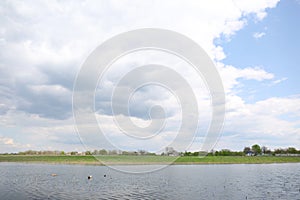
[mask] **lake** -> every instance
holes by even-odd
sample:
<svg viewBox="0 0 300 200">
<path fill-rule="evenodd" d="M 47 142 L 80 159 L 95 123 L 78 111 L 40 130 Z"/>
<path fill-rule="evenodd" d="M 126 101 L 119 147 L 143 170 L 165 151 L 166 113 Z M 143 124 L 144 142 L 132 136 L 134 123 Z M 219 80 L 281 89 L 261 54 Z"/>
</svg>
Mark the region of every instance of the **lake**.
<svg viewBox="0 0 300 200">
<path fill-rule="evenodd" d="M 90 199 L 148 199 L 300 199 L 300 163 L 286 164 L 239 164 L 217 165 L 173 165 L 155 172 L 143 174 L 132 174 L 122 173 L 105 166 L 67 165 L 35 164 L 11 163 L 0 163 L 0 200 L 11 199 Z M 144 166 L 129 166 L 137 169 Z M 92 179 L 88 180 L 88 175 L 92 175 Z M 51 176 L 55 173 L 58 176 Z"/>
</svg>

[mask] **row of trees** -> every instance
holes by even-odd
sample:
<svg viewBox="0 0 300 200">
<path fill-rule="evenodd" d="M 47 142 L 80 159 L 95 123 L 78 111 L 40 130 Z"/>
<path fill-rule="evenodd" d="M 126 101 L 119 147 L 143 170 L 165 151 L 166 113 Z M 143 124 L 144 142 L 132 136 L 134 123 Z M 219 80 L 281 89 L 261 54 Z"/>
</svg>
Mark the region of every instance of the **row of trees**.
<svg viewBox="0 0 300 200">
<path fill-rule="evenodd" d="M 61 151 L 48 151 L 50 150 L 44 151 L 29 150 L 22 152 L 16 153 L 14 154 L 23 155 L 155 155 L 155 153 L 151 153 L 144 150 L 132 151 L 124 151 L 114 150 L 110 150 L 100 149 L 102 150 L 87 151 L 83 152 L 73 151 L 69 152 Z"/>
<path fill-rule="evenodd" d="M 212 151 L 206 154 L 209 156 L 248 156 L 267 155 L 286 154 L 299 154 L 300 156 L 300 151 L 293 147 L 283 148 L 276 149 L 272 150 L 269 148 L 265 146 L 260 147 L 262 146 L 255 144 L 250 147 L 246 147 L 242 150 L 244 151 L 233 151 L 229 149 L 224 149 L 217 151 L 212 150 Z M 183 152 L 185 153 L 180 153 L 180 155 L 185 156 L 197 156 L 201 153 L 197 152 Z"/>
<path fill-rule="evenodd" d="M 17 154 L 22 155 L 63 155 L 66 153 L 63 151 L 52 151 L 48 150 L 44 151 L 28 150 L 26 151 L 17 153 Z"/>
<path fill-rule="evenodd" d="M 175 150 L 175 149 L 171 147 L 167 147 L 164 152 L 159 155 L 176 156 L 197 156 L 201 155 L 216 156 L 242 156 L 249 155 L 247 156 L 265 155 L 288 154 L 299 154 L 300 156 L 300 151 L 293 147 L 283 148 L 276 149 L 272 150 L 265 146 L 260 147 L 262 146 L 255 144 L 250 147 L 246 147 L 241 151 L 233 151 L 228 149 L 224 149 L 217 151 L 212 150 L 211 152 L 189 152 L 187 151 L 183 152 L 179 152 Z M 102 150 L 87 151 L 83 152 L 71 151 L 73 152 L 55 151 L 38 151 L 30 150 L 22 152 L 16 154 L 23 155 L 156 155 L 156 154 L 144 150 L 132 151 L 109 150 L 101 149 Z"/>
<path fill-rule="evenodd" d="M 112 150 L 107 150 L 103 149 L 101 150 L 95 150 L 92 152 L 85 152 L 89 154 L 85 154 L 87 155 L 156 155 L 155 153 L 151 153 L 145 150 L 132 151 L 128 151 Z"/>
<path fill-rule="evenodd" d="M 250 148 L 251 147 L 245 147 L 243 151 L 245 155 L 249 154 L 260 155 L 268 155 L 285 154 L 300 154 L 300 150 L 295 149 L 297 148 L 292 147 L 284 148 L 274 149 L 273 151 L 267 147 L 265 146 L 260 147 L 257 143 Z"/>
</svg>

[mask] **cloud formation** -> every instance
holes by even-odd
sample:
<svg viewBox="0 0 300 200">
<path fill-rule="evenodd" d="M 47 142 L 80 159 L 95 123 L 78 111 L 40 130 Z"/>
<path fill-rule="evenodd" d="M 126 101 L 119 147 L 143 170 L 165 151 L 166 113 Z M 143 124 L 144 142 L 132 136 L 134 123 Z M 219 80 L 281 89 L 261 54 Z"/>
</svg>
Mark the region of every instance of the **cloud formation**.
<svg viewBox="0 0 300 200">
<path fill-rule="evenodd" d="M 261 38 L 267 34 L 264 32 L 255 32 L 253 35 L 253 37 L 257 39 Z"/>
<path fill-rule="evenodd" d="M 73 83 L 81 65 L 92 50 L 102 42 L 111 37 L 122 32 L 138 28 L 153 27 L 173 30 L 188 36 L 202 46 L 211 58 L 215 61 L 224 83 L 227 99 L 227 118 L 224 130 L 224 139 L 219 142 L 220 147 L 235 146 L 226 138 L 236 136 L 235 141 L 257 141 L 261 138 L 276 137 L 291 137 L 285 141 L 299 141 L 299 133 L 297 117 L 299 101 L 299 96 L 280 98 L 272 97 L 252 104 L 246 103 L 239 93 L 245 80 L 255 81 L 259 84 L 265 82 L 278 84 L 282 81 L 271 72 L 266 71 L 263 67 L 249 66 L 245 68 L 223 64 L 222 60 L 227 57 L 221 45 L 214 44 L 216 39 L 225 40 L 229 39 L 246 26 L 249 20 L 262 21 L 267 15 L 267 9 L 276 7 L 278 0 L 260 0 L 252 1 L 242 0 L 208 1 L 190 1 L 186 3 L 179 1 L 104 1 L 45 1 L 35 2 L 9 1 L 0 3 L 0 106 L 1 142 L 6 145 L 13 142 L 22 145 L 13 147 L 11 151 L 17 151 L 30 144 L 31 148 L 64 149 L 68 150 L 83 149 L 73 126 L 72 115 L 72 95 Z M 197 138 L 201 138 L 201 132 L 207 129 L 209 121 L 204 118 L 209 115 L 211 111 L 207 107 L 209 100 L 207 92 L 202 82 L 198 85 L 197 80 L 192 71 L 186 70 L 185 65 L 172 58 L 160 57 L 146 54 L 139 57 L 141 62 L 134 62 L 132 56 L 119 65 L 128 66 L 123 69 L 117 68 L 106 77 L 103 88 L 98 88 L 96 95 L 96 106 L 100 116 L 106 120 L 102 126 L 116 135 L 117 131 L 111 124 L 112 113 L 108 110 L 110 102 L 109 94 L 122 70 L 126 71 L 133 65 L 152 62 L 155 58 L 164 63 L 177 67 L 184 77 L 192 83 L 200 96 L 198 100 L 202 114 L 203 124 Z M 158 137 L 155 144 L 146 147 L 150 149 L 155 149 L 155 145 L 167 144 L 170 139 L 169 135 L 175 132 L 179 118 L 173 96 L 159 89 L 144 88 L 134 96 L 131 112 L 133 120 L 147 124 L 149 107 L 161 102 L 166 108 L 170 126 L 165 132 L 167 134 Z M 142 76 L 160 76 L 159 72 L 147 72 Z M 253 35 L 256 39 L 265 36 L 262 32 Z M 0 152 L 8 151 L 7 146 L 0 146 Z M 192 148 L 199 149 L 199 144 L 197 140 Z M 266 143 L 273 140 L 265 139 Z M 294 142 L 295 147 L 300 143 Z"/>
</svg>

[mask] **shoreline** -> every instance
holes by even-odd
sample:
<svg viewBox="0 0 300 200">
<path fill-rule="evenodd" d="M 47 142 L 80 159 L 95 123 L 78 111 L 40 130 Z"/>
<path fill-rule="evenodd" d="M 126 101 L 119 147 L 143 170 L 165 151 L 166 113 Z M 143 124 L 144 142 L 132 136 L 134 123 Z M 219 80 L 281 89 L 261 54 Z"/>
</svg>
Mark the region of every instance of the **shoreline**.
<svg viewBox="0 0 300 200">
<path fill-rule="evenodd" d="M 0 161 L 0 165 L 2 163 L 8 163 L 27 164 L 36 164 L 63 165 L 81 165 L 86 166 L 84 165 L 93 166 L 134 166 L 153 165 L 249 165 L 258 164 L 256 165 L 263 164 L 290 164 L 295 164 L 300 163 L 300 162 L 260 162 L 254 163 L 256 162 L 250 163 L 238 163 L 230 162 L 232 163 L 226 162 L 228 163 L 222 162 L 209 162 L 205 163 L 195 162 L 187 162 L 175 163 L 177 162 L 171 163 L 161 163 L 163 162 L 157 163 L 150 162 L 148 163 L 108 163 L 106 164 L 98 162 L 93 163 L 89 162 L 52 162 L 32 161 L 28 161 L 24 162 L 20 161 Z"/>
<path fill-rule="evenodd" d="M 0 155 L 0 163 L 25 163 L 29 164 L 31 163 L 38 164 L 71 165 L 83 165 L 106 166 L 111 166 L 122 165 L 126 166 L 135 165 L 216 165 L 239 164 L 272 164 L 295 163 L 300 163 L 300 157 L 280 157 L 274 156 L 270 157 L 256 156 L 258 157 L 236 156 L 207 156 L 202 158 L 196 157 L 179 157 L 177 158 L 157 156 L 124 156 L 120 155 L 112 156 L 97 156 L 98 160 L 92 156 L 57 156 L 53 155 L 49 156 L 41 155 Z"/>
</svg>

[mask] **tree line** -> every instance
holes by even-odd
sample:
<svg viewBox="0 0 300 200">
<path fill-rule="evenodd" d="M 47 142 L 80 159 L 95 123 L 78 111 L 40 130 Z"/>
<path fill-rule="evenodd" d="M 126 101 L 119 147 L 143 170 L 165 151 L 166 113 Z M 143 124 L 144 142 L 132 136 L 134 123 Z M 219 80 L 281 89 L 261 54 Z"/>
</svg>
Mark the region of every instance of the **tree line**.
<svg viewBox="0 0 300 200">
<path fill-rule="evenodd" d="M 255 144 L 250 147 L 246 147 L 241 151 L 233 151 L 229 149 L 215 150 L 210 151 L 212 152 L 197 152 L 199 151 L 193 152 L 189 151 L 181 152 L 176 151 L 173 147 L 166 147 L 164 152 L 158 155 L 167 156 L 198 156 L 202 155 L 213 156 L 258 156 L 263 155 L 268 156 L 283 155 L 296 155 L 300 156 L 300 151 L 293 147 L 283 148 L 279 148 L 272 150 L 266 146 L 262 146 Z M 42 151 L 28 150 L 23 152 L 15 153 L 3 153 L 5 154 L 28 155 L 71 155 L 69 156 L 76 155 L 137 155 L 135 156 L 144 155 L 157 155 L 159 154 L 152 153 L 145 150 L 129 151 L 111 150 L 102 149 L 98 150 L 88 151 L 83 152 L 73 151 L 69 152 L 54 150 L 56 151 L 48 151 L 50 150 Z"/>
<path fill-rule="evenodd" d="M 101 150 L 86 151 L 82 152 L 74 151 L 68 152 L 55 150 L 53 151 L 49 150 L 41 151 L 33 150 L 29 150 L 21 152 L 15 153 L 3 153 L 1 154 L 20 155 L 63 155 L 106 155 L 157 155 L 154 153 L 152 153 L 145 150 L 132 151 L 128 151 L 112 150 L 101 149 Z"/>
<path fill-rule="evenodd" d="M 232 151 L 228 149 L 224 149 L 220 151 L 214 151 L 210 152 L 210 155 L 218 156 L 251 156 L 266 155 L 270 156 L 281 155 L 288 155 L 299 154 L 300 156 L 300 151 L 293 147 L 283 148 L 279 148 L 272 150 L 269 148 L 265 146 L 261 146 L 257 144 L 255 144 L 250 147 L 244 147 L 243 151 Z"/>
</svg>

